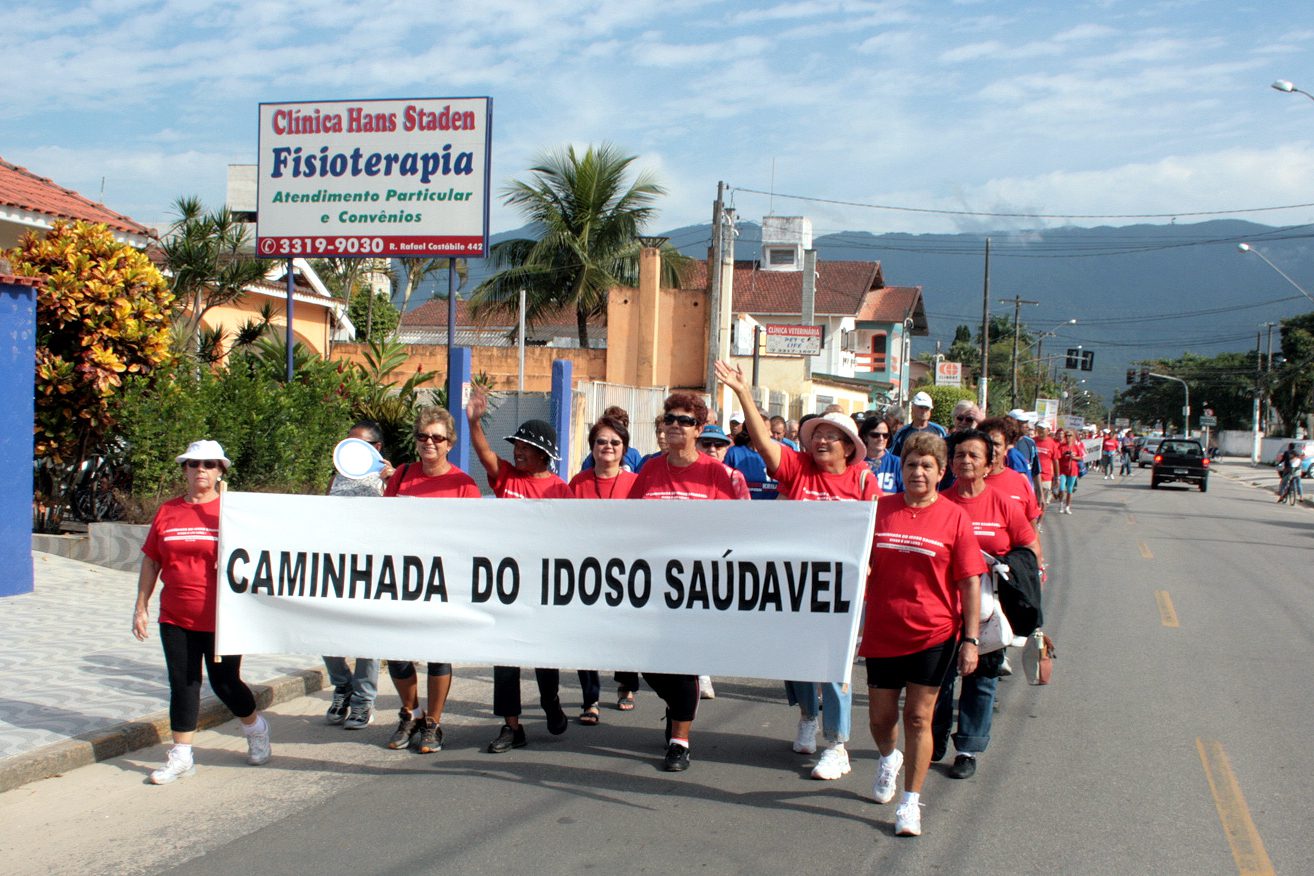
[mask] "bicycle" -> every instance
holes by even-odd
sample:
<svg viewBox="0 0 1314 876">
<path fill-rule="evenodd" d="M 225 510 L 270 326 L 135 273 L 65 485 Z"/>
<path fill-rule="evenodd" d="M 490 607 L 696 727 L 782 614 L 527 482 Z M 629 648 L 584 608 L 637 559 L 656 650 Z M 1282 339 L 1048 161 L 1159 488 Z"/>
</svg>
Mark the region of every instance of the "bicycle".
<svg viewBox="0 0 1314 876">
<path fill-rule="evenodd" d="M 1303 497 L 1303 490 L 1297 471 L 1282 475 L 1282 480 L 1277 501 L 1279 504 L 1285 501 L 1290 505 L 1295 506 Z"/>
</svg>

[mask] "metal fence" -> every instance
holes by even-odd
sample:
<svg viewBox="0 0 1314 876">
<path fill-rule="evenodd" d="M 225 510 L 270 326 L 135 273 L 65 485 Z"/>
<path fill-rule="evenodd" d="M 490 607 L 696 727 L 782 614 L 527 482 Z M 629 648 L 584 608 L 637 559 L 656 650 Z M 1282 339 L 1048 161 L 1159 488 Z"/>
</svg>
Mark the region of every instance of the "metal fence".
<svg viewBox="0 0 1314 876">
<path fill-rule="evenodd" d="M 644 456 L 657 451 L 654 421 L 662 413 L 664 400 L 668 394 L 668 387 L 640 387 L 596 381 L 580 382 L 576 391 L 577 403 L 575 407 L 576 417 L 577 455 L 581 456 L 588 450 L 584 446 L 588 431 L 607 407 L 615 405 L 627 411 L 630 421 L 631 446 Z M 572 457 L 572 463 L 577 464 L 578 460 Z"/>
<path fill-rule="evenodd" d="M 538 419 L 551 422 L 551 394 L 539 392 L 510 392 L 489 393 L 489 410 L 483 421 L 483 429 L 496 455 L 509 460 L 511 456 L 511 445 L 505 441 L 506 436 L 513 435 L 520 424 L 527 420 Z M 472 453 L 471 458 L 471 473 L 484 496 L 493 495 L 481 466 Z"/>
</svg>

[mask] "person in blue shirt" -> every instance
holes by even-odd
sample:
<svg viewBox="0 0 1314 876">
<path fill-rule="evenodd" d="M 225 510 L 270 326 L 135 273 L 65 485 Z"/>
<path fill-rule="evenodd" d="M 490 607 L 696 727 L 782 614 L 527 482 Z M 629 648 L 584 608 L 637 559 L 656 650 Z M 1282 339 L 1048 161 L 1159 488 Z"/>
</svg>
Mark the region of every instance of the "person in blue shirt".
<svg viewBox="0 0 1314 876">
<path fill-rule="evenodd" d="M 640 453 L 632 447 L 627 446 L 622 459 L 621 467 L 623 471 L 632 472 L 637 472 L 641 466 L 643 459 Z M 609 418 L 617 421 L 628 430 L 630 425 L 630 419 L 627 411 L 620 407 L 612 405 L 606 408 L 603 413 L 603 418 Z M 589 470 L 594 467 L 593 455 L 589 451 L 579 467 L 581 471 Z M 659 423 L 658 435 L 663 434 Z"/>
<path fill-rule="evenodd" d="M 888 450 L 893 430 L 893 419 L 873 414 L 863 420 L 859 432 L 865 448 L 865 460 L 871 471 L 877 478 L 877 482 L 884 494 L 898 493 L 903 492 L 903 484 L 900 458 Z"/>
<path fill-rule="evenodd" d="M 769 426 L 772 438 L 779 443 L 794 450 L 799 450 L 800 446 L 796 441 L 786 437 L 787 423 L 783 417 L 778 415 L 772 417 L 769 422 Z"/>
<path fill-rule="evenodd" d="M 730 467 L 742 473 L 749 487 L 752 499 L 776 499 L 775 484 L 768 478 L 765 461 L 752 447 L 751 438 L 745 428 L 731 437 L 735 444 L 726 453 L 723 462 Z"/>
<path fill-rule="evenodd" d="M 890 449 L 896 456 L 900 455 L 904 441 L 910 436 L 918 432 L 931 432 L 943 439 L 947 437 L 948 433 L 944 427 L 930 420 L 933 402 L 930 395 L 922 390 L 913 396 L 909 423 L 897 432 L 892 442 Z"/>
</svg>

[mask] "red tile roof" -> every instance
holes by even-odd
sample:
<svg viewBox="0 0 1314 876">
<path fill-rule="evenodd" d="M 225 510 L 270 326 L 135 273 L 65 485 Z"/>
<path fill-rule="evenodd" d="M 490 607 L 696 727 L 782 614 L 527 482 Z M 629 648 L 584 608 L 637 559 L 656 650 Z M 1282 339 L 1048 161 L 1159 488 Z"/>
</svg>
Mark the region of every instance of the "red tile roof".
<svg viewBox="0 0 1314 876">
<path fill-rule="evenodd" d="M 56 184 L 52 180 L 40 177 L 21 167 L 0 159 L 0 205 L 42 214 L 57 219 L 64 219 L 104 224 L 112 229 L 143 236 L 152 236 L 151 230 L 128 217 Z"/>
<path fill-rule="evenodd" d="M 922 287 L 887 286 L 870 294 L 855 315 L 858 322 L 875 322 L 900 323 L 907 318 L 914 319 L 914 330 L 926 328 L 926 320 L 922 300 Z"/>
<path fill-rule="evenodd" d="M 736 312 L 755 314 L 801 314 L 802 271 L 763 271 L 758 261 L 737 261 L 735 265 L 732 309 Z M 816 314 L 853 316 L 858 313 L 868 292 L 884 288 L 880 263 L 875 261 L 818 261 L 817 268 L 815 310 Z M 706 262 L 694 262 L 684 278 L 685 289 L 707 288 Z"/>
</svg>

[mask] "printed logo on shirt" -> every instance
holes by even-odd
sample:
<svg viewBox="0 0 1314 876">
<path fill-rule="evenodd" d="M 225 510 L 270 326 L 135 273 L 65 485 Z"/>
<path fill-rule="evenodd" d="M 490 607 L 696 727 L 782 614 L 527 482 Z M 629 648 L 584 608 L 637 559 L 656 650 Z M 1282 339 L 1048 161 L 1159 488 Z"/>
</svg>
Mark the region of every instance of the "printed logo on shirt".
<svg viewBox="0 0 1314 876">
<path fill-rule="evenodd" d="M 895 550 L 905 553 L 915 553 L 927 556 L 934 557 L 946 548 L 944 543 L 934 539 L 919 535 L 907 533 L 883 531 L 876 533 L 876 549 Z"/>
<path fill-rule="evenodd" d="M 199 526 L 168 528 L 162 536 L 162 540 L 167 542 L 174 541 L 218 541 L 218 529 Z"/>
</svg>

